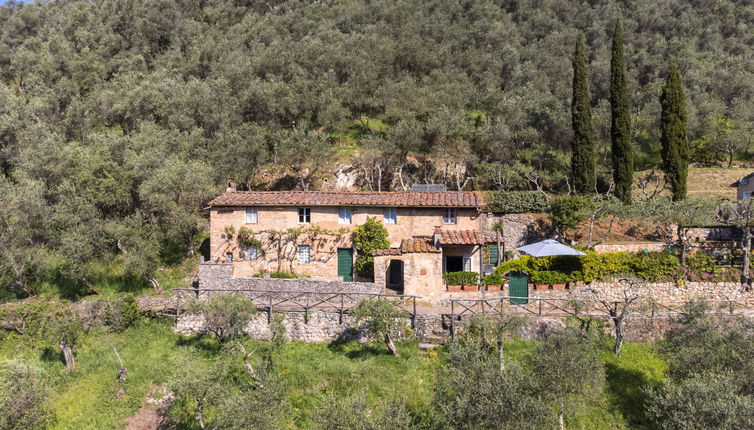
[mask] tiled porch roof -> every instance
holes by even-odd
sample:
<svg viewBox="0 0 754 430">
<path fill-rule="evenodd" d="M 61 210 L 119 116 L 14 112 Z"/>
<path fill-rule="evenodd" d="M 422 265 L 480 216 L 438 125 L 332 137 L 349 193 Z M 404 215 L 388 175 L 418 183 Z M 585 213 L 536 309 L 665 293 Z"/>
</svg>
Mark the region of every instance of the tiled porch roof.
<svg viewBox="0 0 754 430">
<path fill-rule="evenodd" d="M 397 255 L 401 255 L 402 253 L 400 248 L 391 248 L 387 249 L 381 249 L 372 251 L 372 255 L 375 256 L 386 256 Z"/>
<path fill-rule="evenodd" d="M 440 235 L 439 242 L 442 245 L 483 245 L 489 241 L 483 232 L 475 230 L 439 230 Z"/>
<path fill-rule="evenodd" d="M 442 251 L 440 249 L 435 247 L 433 243 L 433 239 L 430 237 L 411 237 L 413 238 L 403 239 L 400 248 L 402 253 L 439 253 Z"/>
<path fill-rule="evenodd" d="M 483 193 L 472 191 L 417 191 L 395 192 L 340 192 L 318 191 L 227 191 L 209 202 L 209 206 L 215 207 L 220 206 L 373 206 L 396 207 L 481 207 L 485 205 Z"/>
</svg>

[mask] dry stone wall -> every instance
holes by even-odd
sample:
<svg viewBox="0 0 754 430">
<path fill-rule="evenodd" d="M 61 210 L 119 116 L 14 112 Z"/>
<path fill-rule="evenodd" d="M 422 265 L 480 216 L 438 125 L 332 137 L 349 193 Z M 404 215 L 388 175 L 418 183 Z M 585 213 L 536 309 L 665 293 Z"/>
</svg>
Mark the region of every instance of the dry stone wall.
<svg viewBox="0 0 754 430">
<path fill-rule="evenodd" d="M 338 292 L 377 294 L 383 293 L 382 286 L 369 282 L 352 282 L 317 280 L 307 278 L 299 279 L 277 279 L 233 277 L 233 266 L 229 264 L 203 263 L 199 265 L 199 287 L 205 289 L 241 289 L 259 291 L 280 291 L 329 293 Z"/>
</svg>

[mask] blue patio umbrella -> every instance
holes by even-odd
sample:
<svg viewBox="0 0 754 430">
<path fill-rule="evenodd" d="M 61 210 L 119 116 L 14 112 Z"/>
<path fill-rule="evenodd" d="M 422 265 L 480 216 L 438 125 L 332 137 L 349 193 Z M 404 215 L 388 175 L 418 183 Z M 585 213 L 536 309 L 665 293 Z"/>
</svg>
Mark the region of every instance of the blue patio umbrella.
<svg viewBox="0 0 754 430">
<path fill-rule="evenodd" d="M 559 256 L 566 255 L 586 255 L 586 254 L 568 246 L 562 244 L 555 240 L 550 239 L 527 245 L 517 248 L 517 250 L 535 257 Z"/>
</svg>

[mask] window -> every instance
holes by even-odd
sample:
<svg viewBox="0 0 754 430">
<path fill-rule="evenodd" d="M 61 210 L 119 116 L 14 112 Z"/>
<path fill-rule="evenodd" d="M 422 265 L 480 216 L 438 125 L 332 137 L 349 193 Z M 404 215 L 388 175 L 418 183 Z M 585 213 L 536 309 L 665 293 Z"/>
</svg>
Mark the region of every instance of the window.
<svg viewBox="0 0 754 430">
<path fill-rule="evenodd" d="M 385 208 L 384 211 L 384 224 L 397 224 L 397 212 L 396 208 Z"/>
<path fill-rule="evenodd" d="M 299 224 L 307 224 L 311 222 L 311 212 L 310 208 L 299 208 L 298 211 Z"/>
<path fill-rule="evenodd" d="M 351 224 L 352 222 L 352 209 L 347 207 L 342 207 L 340 208 L 339 209 L 339 214 L 338 223 L 341 224 Z"/>
<path fill-rule="evenodd" d="M 232 252 L 228 252 L 227 254 L 226 252 L 226 262 L 233 262 L 233 254 Z"/>
<path fill-rule="evenodd" d="M 456 208 L 445 208 L 443 214 L 443 224 L 456 224 L 457 222 L 457 215 Z"/>
<path fill-rule="evenodd" d="M 245 251 L 245 258 L 248 260 L 257 260 L 259 257 L 259 251 L 257 247 L 253 246 L 249 246 Z"/>
<path fill-rule="evenodd" d="M 246 221 L 244 221 L 248 224 L 256 224 L 258 221 L 258 212 L 257 208 L 247 208 L 246 211 Z"/>
<path fill-rule="evenodd" d="M 742 195 L 742 200 L 746 200 L 751 199 L 751 192 L 743 192 Z"/>
<path fill-rule="evenodd" d="M 301 264 L 309 264 L 311 261 L 310 245 L 299 245 L 298 248 L 298 263 Z"/>
</svg>

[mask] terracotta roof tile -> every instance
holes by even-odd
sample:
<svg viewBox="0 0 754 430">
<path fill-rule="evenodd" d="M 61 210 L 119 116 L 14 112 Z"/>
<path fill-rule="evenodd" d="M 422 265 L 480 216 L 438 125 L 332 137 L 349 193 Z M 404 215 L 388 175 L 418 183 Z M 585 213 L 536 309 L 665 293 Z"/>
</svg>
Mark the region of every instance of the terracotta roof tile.
<svg viewBox="0 0 754 430">
<path fill-rule="evenodd" d="M 439 241 L 440 245 L 478 245 L 487 243 L 486 237 L 482 232 L 475 230 L 440 230 L 441 235 Z"/>
<path fill-rule="evenodd" d="M 318 191 L 232 191 L 224 193 L 209 202 L 209 206 L 358 206 L 415 207 L 481 207 L 485 205 L 483 193 L 472 191 L 417 191 L 395 192 L 340 192 Z"/>
<path fill-rule="evenodd" d="M 372 255 L 375 256 L 382 256 L 397 255 L 401 255 L 401 249 L 399 248 L 390 248 L 388 249 L 384 249 L 376 250 L 372 251 Z"/>
<path fill-rule="evenodd" d="M 413 237 L 411 238 L 403 239 L 401 243 L 401 249 L 400 247 L 402 253 L 439 253 L 442 251 L 440 249 L 435 247 L 433 243 L 433 239 L 430 237 Z"/>
</svg>

